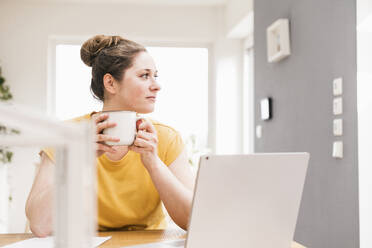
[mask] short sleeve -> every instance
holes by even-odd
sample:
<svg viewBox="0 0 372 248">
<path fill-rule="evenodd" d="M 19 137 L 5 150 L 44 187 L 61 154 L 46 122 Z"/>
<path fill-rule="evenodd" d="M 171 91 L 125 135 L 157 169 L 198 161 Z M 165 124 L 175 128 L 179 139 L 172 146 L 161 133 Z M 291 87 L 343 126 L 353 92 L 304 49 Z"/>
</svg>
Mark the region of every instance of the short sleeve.
<svg viewBox="0 0 372 248">
<path fill-rule="evenodd" d="M 42 149 L 39 153 L 39 154 L 41 157 L 41 153 L 44 152 L 48 157 L 50 159 L 54 162 L 55 162 L 55 149 L 51 148 L 42 148 Z"/>
<path fill-rule="evenodd" d="M 41 155 L 41 153 L 44 152 L 48 157 L 50 159 L 54 162 L 55 162 L 55 149 L 50 147 L 45 147 L 44 149 L 43 147 L 39 153 L 40 157 Z M 65 122 L 69 122 L 74 123 L 82 121 L 86 121 L 90 120 L 91 116 L 98 112 L 92 112 L 89 114 L 87 114 L 83 116 L 68 120 L 63 121 Z"/>
<path fill-rule="evenodd" d="M 172 164 L 181 153 L 184 149 L 185 146 L 182 139 L 181 135 L 177 132 L 172 130 L 172 132 L 170 136 L 169 142 L 166 148 L 165 157 L 164 163 L 168 166 Z"/>
</svg>

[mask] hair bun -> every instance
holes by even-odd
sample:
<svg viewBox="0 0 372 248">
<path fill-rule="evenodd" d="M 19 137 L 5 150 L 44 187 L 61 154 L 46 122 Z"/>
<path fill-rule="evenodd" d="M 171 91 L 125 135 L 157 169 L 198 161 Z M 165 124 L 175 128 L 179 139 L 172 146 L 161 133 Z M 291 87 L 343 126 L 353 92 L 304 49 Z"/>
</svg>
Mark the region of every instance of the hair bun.
<svg viewBox="0 0 372 248">
<path fill-rule="evenodd" d="M 91 67 L 93 64 L 95 58 L 96 58 L 100 51 L 106 48 L 117 45 L 121 40 L 123 40 L 124 39 L 119 36 L 114 36 L 96 35 L 85 42 L 82 46 L 80 51 L 80 55 L 82 60 L 86 65 Z"/>
</svg>

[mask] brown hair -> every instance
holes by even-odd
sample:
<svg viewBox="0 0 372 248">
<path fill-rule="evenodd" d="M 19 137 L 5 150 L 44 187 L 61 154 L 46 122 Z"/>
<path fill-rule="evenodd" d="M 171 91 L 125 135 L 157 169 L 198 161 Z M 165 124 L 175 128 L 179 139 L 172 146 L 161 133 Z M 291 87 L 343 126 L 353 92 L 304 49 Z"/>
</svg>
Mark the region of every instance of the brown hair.
<svg viewBox="0 0 372 248">
<path fill-rule="evenodd" d="M 116 80 L 121 81 L 125 70 L 131 67 L 135 56 L 140 52 L 144 52 L 147 50 L 143 46 L 135 42 L 123 38 L 119 36 L 113 36 L 97 35 L 84 42 L 80 51 L 81 59 L 87 66 L 92 67 L 92 71 L 91 90 L 94 97 L 102 101 L 104 100 L 104 91 L 103 76 L 107 73 L 111 74 Z"/>
</svg>

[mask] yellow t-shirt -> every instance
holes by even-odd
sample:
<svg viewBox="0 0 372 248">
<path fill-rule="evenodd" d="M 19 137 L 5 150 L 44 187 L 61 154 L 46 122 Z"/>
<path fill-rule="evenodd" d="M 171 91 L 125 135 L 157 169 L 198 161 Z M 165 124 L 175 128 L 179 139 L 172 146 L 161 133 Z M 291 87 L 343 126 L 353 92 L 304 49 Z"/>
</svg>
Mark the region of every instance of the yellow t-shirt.
<svg viewBox="0 0 372 248">
<path fill-rule="evenodd" d="M 98 199 L 98 218 L 99 230 L 124 229 L 128 230 L 147 229 L 162 229 L 166 227 L 166 223 L 159 195 L 148 172 L 141 162 L 140 154 L 132 151 L 129 151 L 120 161 L 112 161 L 104 154 L 97 159 Z M 177 158 L 184 148 L 184 144 L 180 135 L 177 131 L 170 127 L 155 121 L 151 120 L 157 132 L 158 138 L 158 157 L 168 166 Z M 90 119 L 91 113 L 73 120 L 77 121 L 86 121 Z M 53 152 L 47 149 L 42 150 L 53 160 Z"/>
</svg>

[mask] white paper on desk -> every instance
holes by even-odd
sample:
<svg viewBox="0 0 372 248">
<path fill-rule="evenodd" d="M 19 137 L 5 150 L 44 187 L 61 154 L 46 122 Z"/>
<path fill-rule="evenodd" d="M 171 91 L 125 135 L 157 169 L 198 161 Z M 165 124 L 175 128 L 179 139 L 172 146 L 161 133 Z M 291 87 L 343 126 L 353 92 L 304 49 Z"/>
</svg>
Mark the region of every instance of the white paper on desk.
<svg viewBox="0 0 372 248">
<path fill-rule="evenodd" d="M 4 248 L 36 248 L 34 247 L 41 248 L 53 248 L 54 246 L 54 238 L 52 237 L 48 237 L 44 238 L 33 238 L 17 242 L 3 247 Z M 93 243 L 94 247 L 98 247 L 98 246 L 111 238 L 111 236 L 107 236 L 109 237 L 93 237 Z"/>
<path fill-rule="evenodd" d="M 185 245 L 185 239 L 180 239 L 182 240 L 176 240 L 166 241 L 151 243 L 144 244 L 132 246 L 128 246 L 127 248 L 183 248 Z"/>
</svg>

